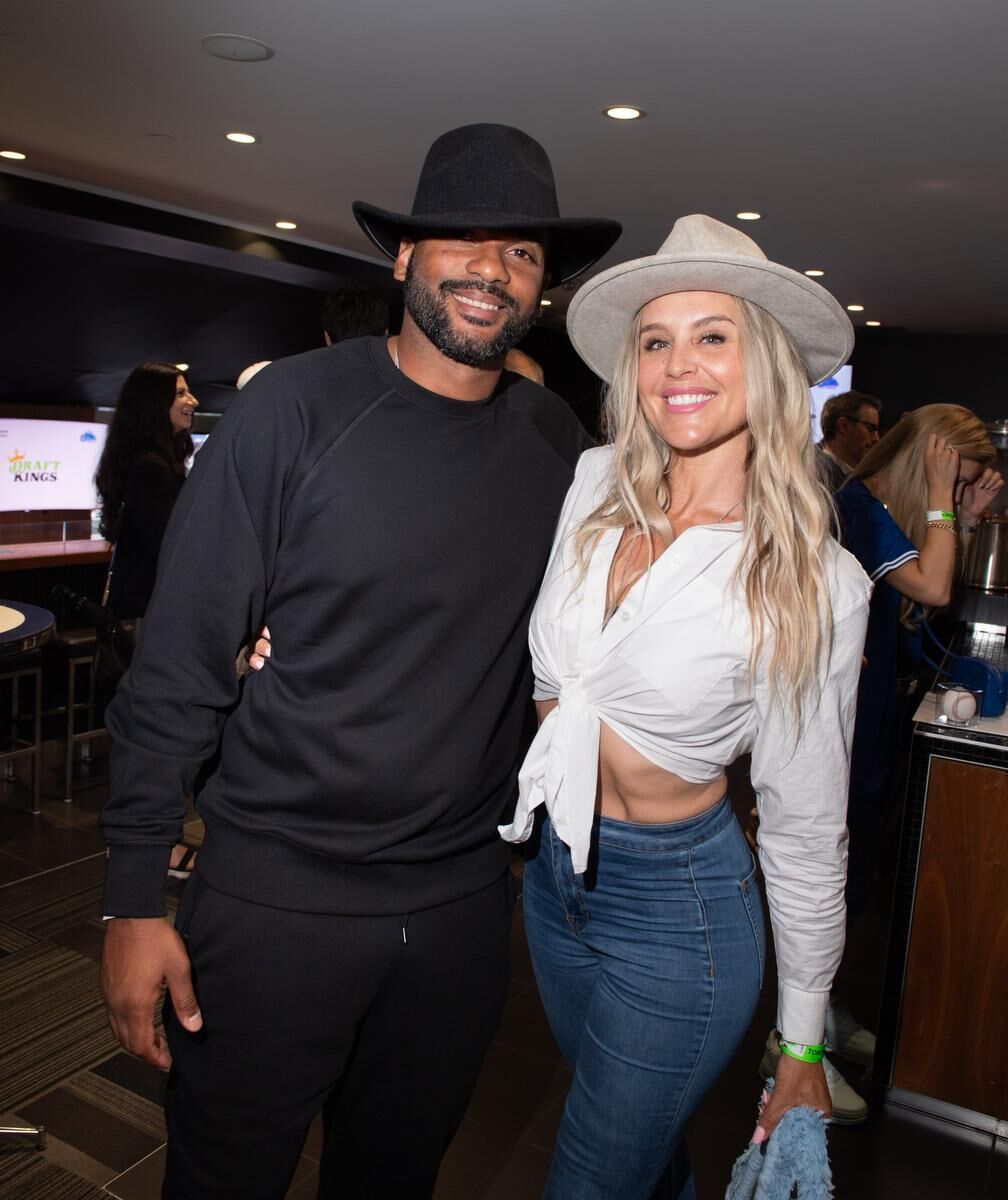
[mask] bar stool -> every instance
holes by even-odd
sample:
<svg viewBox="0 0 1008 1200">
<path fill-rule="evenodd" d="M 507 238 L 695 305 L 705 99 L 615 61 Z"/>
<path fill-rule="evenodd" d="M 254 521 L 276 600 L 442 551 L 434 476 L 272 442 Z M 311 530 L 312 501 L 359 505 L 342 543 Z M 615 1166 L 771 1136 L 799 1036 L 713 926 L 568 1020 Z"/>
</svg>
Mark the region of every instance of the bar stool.
<svg viewBox="0 0 1008 1200">
<path fill-rule="evenodd" d="M 92 758 L 91 749 L 92 740 L 105 732 L 104 725 L 95 723 L 97 667 L 100 649 L 95 628 L 65 630 L 57 635 L 52 648 L 66 657 L 66 701 L 64 803 L 72 802 L 75 747 L 82 743 L 81 763 L 90 763 Z M 79 677 L 82 670 L 87 672 L 87 691 L 82 699 L 79 694 Z M 86 727 L 77 729 L 77 714 L 83 711 L 87 714 Z"/>
<path fill-rule="evenodd" d="M 6 741 L 0 755 L 6 781 L 14 781 L 16 760 L 29 757 L 32 765 L 32 812 L 38 814 L 41 808 L 42 708 L 42 655 L 39 648 L 50 640 L 55 619 L 50 611 L 37 606 L 13 602 L 0 602 L 0 689 L 10 686 Z M 30 711 L 25 711 L 25 691 L 31 698 Z"/>
</svg>

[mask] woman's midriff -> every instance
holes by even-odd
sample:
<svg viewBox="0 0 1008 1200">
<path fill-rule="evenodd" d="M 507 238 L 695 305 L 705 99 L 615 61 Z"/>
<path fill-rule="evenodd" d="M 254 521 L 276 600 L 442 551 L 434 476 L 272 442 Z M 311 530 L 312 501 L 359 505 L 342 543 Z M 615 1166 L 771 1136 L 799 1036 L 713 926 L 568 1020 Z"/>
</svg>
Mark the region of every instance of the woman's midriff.
<svg viewBox="0 0 1008 1200">
<path fill-rule="evenodd" d="M 642 824 L 662 824 L 689 819 L 711 808 L 726 794 L 726 778 L 723 773 L 708 783 L 692 783 L 655 765 L 632 747 L 602 721 L 600 729 L 598 784 L 595 810 L 608 818 Z M 556 700 L 536 704 L 540 723 L 556 704 Z"/>
</svg>

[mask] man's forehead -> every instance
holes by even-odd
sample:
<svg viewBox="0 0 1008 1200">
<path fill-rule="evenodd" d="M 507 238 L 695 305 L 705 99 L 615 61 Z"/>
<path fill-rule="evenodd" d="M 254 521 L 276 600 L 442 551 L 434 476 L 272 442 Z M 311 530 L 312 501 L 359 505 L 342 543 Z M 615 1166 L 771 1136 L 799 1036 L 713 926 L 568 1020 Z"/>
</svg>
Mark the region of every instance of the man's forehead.
<svg viewBox="0 0 1008 1200">
<path fill-rule="evenodd" d="M 423 231 L 416 236 L 414 242 L 431 241 L 453 241 L 461 240 L 498 241 L 512 243 L 527 243 L 536 244 L 544 248 L 548 246 L 549 239 L 548 231 L 541 229 L 494 229 L 474 227 L 448 230 L 431 229 Z"/>
</svg>

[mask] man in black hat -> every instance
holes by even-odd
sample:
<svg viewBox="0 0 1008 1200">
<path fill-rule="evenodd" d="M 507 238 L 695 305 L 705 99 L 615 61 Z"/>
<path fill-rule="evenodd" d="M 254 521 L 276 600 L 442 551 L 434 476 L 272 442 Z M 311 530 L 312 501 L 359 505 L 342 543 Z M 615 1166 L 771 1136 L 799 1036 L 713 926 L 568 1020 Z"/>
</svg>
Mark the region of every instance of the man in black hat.
<svg viewBox="0 0 1008 1200">
<path fill-rule="evenodd" d="M 557 283 L 591 265 L 619 236 L 615 222 L 559 219 L 550 165 L 540 145 L 516 129 L 484 124 L 451 131 L 431 147 L 409 216 L 355 204 L 361 227 L 393 258 L 407 311 L 399 338 L 363 338 L 275 363 L 243 390 L 202 452 L 176 507 L 134 665 L 107 716 L 114 739 L 111 797 L 102 820 L 109 851 L 103 979 L 112 1025 L 127 1048 L 157 1066 L 169 1065 L 166 1198 L 281 1200 L 313 1116 L 324 1114 L 319 1196 L 427 1198 L 498 1021 L 506 987 L 511 908 L 505 859 L 495 828 L 511 798 L 530 684 L 525 631 L 561 503 L 586 436 L 560 398 L 501 370 L 504 355 L 533 320 L 546 273 Z M 164 916 L 163 880 L 193 786 L 207 835 L 173 929 Z M 265 622 L 274 634 L 270 667 L 236 681 L 234 653 Z M 153 1029 L 153 1009 L 166 983 L 166 1044 Z"/>
</svg>

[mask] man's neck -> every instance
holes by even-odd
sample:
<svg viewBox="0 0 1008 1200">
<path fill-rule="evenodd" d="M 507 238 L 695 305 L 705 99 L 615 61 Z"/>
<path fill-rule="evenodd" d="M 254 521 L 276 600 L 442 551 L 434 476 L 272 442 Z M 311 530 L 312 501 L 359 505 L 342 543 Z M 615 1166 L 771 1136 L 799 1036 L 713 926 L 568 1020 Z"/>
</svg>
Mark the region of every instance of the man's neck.
<svg viewBox="0 0 1008 1200">
<path fill-rule="evenodd" d="M 457 362 L 444 355 L 418 328 L 406 312 L 400 334 L 388 342 L 389 350 L 403 374 L 425 389 L 448 398 L 464 401 L 480 401 L 486 399 L 493 391 L 500 377 L 503 365 L 503 359 L 485 367 L 472 367 Z"/>
<path fill-rule="evenodd" d="M 856 464 L 850 462 L 845 459 L 835 446 L 831 446 L 823 441 L 823 450 L 840 465 L 847 474 L 853 470 Z"/>
</svg>

